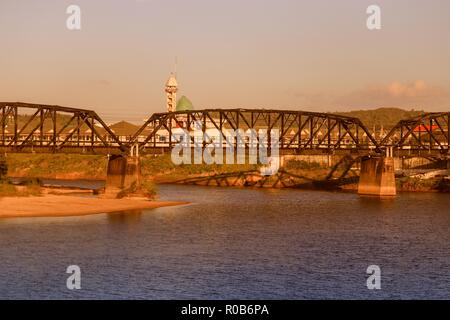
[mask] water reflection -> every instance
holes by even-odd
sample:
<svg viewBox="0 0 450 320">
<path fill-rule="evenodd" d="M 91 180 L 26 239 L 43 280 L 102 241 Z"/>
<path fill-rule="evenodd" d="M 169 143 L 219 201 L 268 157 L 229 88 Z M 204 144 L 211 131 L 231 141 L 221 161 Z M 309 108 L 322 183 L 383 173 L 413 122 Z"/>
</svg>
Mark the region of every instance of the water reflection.
<svg viewBox="0 0 450 320">
<path fill-rule="evenodd" d="M 358 203 L 362 208 L 368 207 L 366 208 L 375 208 L 381 211 L 382 210 L 391 208 L 395 207 L 396 203 L 398 202 L 398 198 L 393 196 L 377 197 L 375 196 L 357 195 Z"/>
<path fill-rule="evenodd" d="M 132 225 L 140 223 L 142 219 L 142 210 L 128 210 L 124 211 L 121 211 L 113 213 L 108 213 L 107 215 L 107 219 L 110 224 L 127 225 Z"/>
</svg>

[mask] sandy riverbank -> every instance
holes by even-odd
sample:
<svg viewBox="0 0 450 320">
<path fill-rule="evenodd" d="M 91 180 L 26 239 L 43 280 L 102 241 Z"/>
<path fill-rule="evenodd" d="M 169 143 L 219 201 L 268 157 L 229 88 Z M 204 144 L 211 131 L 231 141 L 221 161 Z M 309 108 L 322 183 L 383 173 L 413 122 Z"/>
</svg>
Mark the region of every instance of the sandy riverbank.
<svg viewBox="0 0 450 320">
<path fill-rule="evenodd" d="M 19 217 L 43 217 L 78 216 L 113 212 L 129 210 L 150 209 L 168 206 L 173 206 L 187 204 L 187 202 L 155 201 L 136 199 L 110 199 L 92 198 L 72 196 L 52 195 L 47 195 L 38 197 L 8 197 L 0 198 L 0 218 Z"/>
</svg>

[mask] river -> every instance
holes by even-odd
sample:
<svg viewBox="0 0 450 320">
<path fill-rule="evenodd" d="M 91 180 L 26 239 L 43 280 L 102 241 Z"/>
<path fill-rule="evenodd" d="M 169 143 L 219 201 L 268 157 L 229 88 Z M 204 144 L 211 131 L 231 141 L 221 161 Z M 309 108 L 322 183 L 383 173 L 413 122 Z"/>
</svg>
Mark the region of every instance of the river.
<svg viewBox="0 0 450 320">
<path fill-rule="evenodd" d="M 317 299 L 321 298 L 376 299 L 450 299 L 450 198 L 448 194 L 428 193 L 404 193 L 392 199 L 364 198 L 352 193 L 288 190 L 239 189 L 172 185 L 161 185 L 159 189 L 160 199 L 190 201 L 190 205 L 160 208 L 146 211 L 59 218 L 26 218 L 0 219 L 0 298 L 57 298 L 130 299 Z M 66 284 L 68 265 L 78 265 L 81 269 L 81 290 L 67 290 Z M 366 270 L 369 265 L 378 265 L 381 270 L 381 290 L 368 290 L 366 284 L 367 275 Z"/>
</svg>

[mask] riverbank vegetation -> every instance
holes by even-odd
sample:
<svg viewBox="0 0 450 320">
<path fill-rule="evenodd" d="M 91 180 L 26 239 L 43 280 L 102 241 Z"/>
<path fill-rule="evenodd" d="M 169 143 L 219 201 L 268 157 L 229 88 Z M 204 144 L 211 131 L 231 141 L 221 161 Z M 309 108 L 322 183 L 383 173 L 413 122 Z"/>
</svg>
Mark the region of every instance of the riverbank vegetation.
<svg viewBox="0 0 450 320">
<path fill-rule="evenodd" d="M 85 179 L 106 180 L 107 157 L 102 155 L 30 154 L 8 154 L 5 159 L 8 167 L 8 176 L 13 177 L 39 178 L 46 179 Z M 143 180 L 142 191 L 149 195 L 156 195 L 156 183 L 173 183 L 192 178 L 197 178 L 249 172 L 259 170 L 259 165 L 249 164 L 215 164 L 211 165 L 201 164 L 191 164 L 175 165 L 171 160 L 170 154 L 163 155 L 149 155 L 141 158 L 141 168 Z M 318 162 L 299 160 L 291 160 L 286 162 L 283 170 L 291 174 L 291 184 L 301 185 L 330 186 L 326 179 L 331 169 L 326 165 Z M 432 179 L 424 179 L 405 177 L 397 178 L 397 191 L 420 191 L 427 192 L 431 191 L 450 192 L 450 180 L 443 177 Z M 344 185 L 332 184 L 341 188 L 353 190 L 357 188 L 357 170 L 352 169 L 345 177 L 352 177 Z M 339 177 L 344 172 L 345 167 L 335 169 L 333 177 Z M 12 193 L 12 186 L 2 186 L 3 193 Z M 268 184 L 278 177 L 267 178 Z"/>
<path fill-rule="evenodd" d="M 8 175 L 12 177 L 42 178 L 51 179 L 83 179 L 102 180 L 106 177 L 107 156 L 91 155 L 65 154 L 7 154 L 6 161 L 8 168 Z"/>
<path fill-rule="evenodd" d="M 0 184 L 0 198 L 3 197 L 20 197 L 37 196 L 41 195 L 41 189 L 40 185 L 36 182 L 25 184 L 27 185 L 21 185 L 17 186 L 11 184 L 6 181 L 1 181 Z"/>
<path fill-rule="evenodd" d="M 432 191 L 437 192 L 450 192 L 450 180 L 442 177 L 436 178 L 424 179 L 409 177 L 401 177 L 396 180 L 397 189 L 402 191 L 417 192 L 428 192 Z"/>
<path fill-rule="evenodd" d="M 80 179 L 105 180 L 108 160 L 107 156 L 97 155 L 55 154 L 8 154 L 6 160 L 8 167 L 8 175 L 11 177 L 19 177 L 53 179 Z M 171 160 L 170 154 L 156 156 L 150 155 L 141 158 L 141 168 L 142 174 L 145 179 L 154 179 L 158 180 L 170 179 L 170 181 L 176 181 L 190 176 L 212 174 L 217 174 L 241 171 L 257 170 L 259 166 L 248 164 L 223 164 L 205 165 L 189 164 L 175 165 Z"/>
<path fill-rule="evenodd" d="M 238 172 L 258 170 L 258 165 L 252 164 L 213 164 L 209 165 L 205 164 L 187 164 L 175 165 L 171 160 L 170 154 L 154 156 L 144 156 L 141 161 L 142 174 L 145 178 L 154 180 L 156 182 L 162 183 L 179 181 L 191 177 L 206 176 L 213 175 L 218 175 L 227 173 Z"/>
</svg>

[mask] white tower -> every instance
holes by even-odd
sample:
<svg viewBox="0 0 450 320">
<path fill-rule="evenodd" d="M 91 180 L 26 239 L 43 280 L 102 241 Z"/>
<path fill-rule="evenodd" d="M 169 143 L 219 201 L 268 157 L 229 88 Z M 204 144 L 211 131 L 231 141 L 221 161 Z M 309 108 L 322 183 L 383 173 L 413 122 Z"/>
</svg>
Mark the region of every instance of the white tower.
<svg viewBox="0 0 450 320">
<path fill-rule="evenodd" d="M 177 84 L 176 78 L 172 73 L 166 84 L 165 89 L 167 100 L 166 104 L 167 108 L 167 112 L 172 112 L 176 111 L 176 101 L 177 103 L 176 97 L 176 93 L 178 89 Z"/>
</svg>

